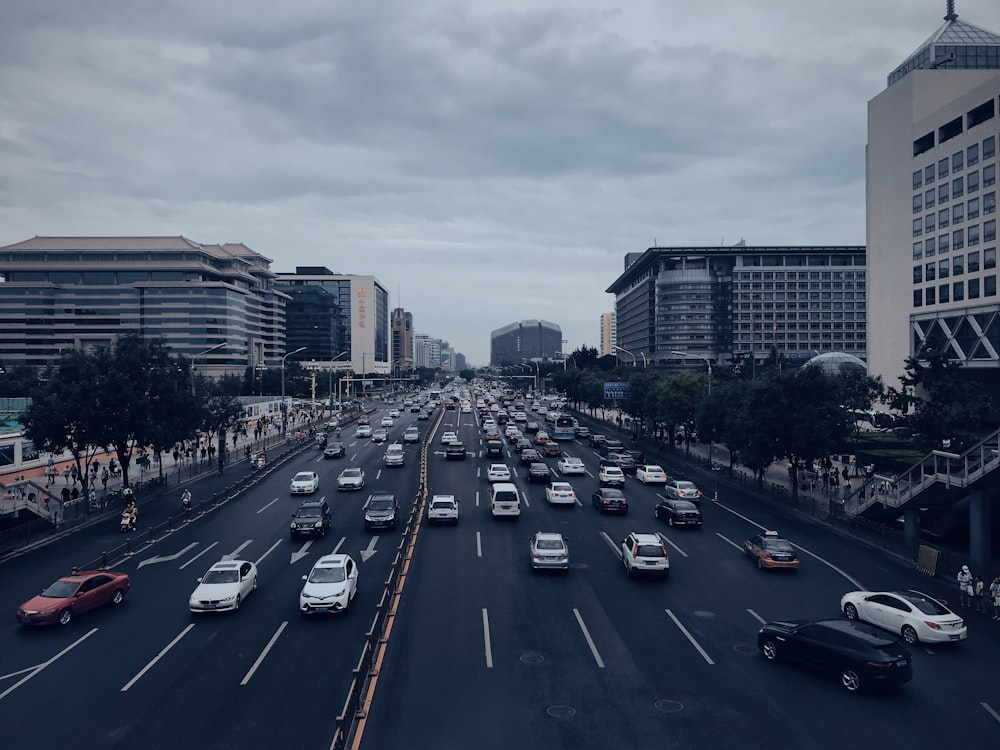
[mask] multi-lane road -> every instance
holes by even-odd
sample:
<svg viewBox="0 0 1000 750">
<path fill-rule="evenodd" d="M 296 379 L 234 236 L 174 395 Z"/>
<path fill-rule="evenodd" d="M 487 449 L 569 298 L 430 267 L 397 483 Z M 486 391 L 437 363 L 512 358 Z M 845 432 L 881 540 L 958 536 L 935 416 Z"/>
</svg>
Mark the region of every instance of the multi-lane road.
<svg viewBox="0 0 1000 750">
<path fill-rule="evenodd" d="M 574 507 L 549 507 L 541 484 L 529 485 L 514 455 L 506 458 L 525 499 L 519 521 L 493 521 L 489 514 L 481 432 L 477 415 L 446 411 L 429 447 L 428 491 L 459 496 L 461 521 L 456 527 L 421 525 L 400 605 L 356 743 L 363 750 L 391 748 L 478 748 L 933 747 L 994 748 L 1000 745 L 1000 623 L 970 614 L 970 641 L 956 647 L 916 646 L 914 680 L 896 693 L 849 695 L 835 681 L 785 664 L 769 664 L 757 653 L 755 637 L 761 621 L 790 617 L 836 617 L 840 596 L 847 590 L 917 588 L 950 600 L 951 587 L 826 529 L 720 486 L 721 503 L 702 502 L 705 524 L 702 530 L 672 529 L 652 517 L 657 490 L 627 480 L 628 516 L 601 516 L 590 504 L 598 461 L 587 444 L 568 442 L 563 448 L 584 460 L 589 476 L 569 478 L 582 504 Z M 121 540 L 114 521 L 0 566 L 0 593 L 11 615 L 0 624 L 0 712 L 6 749 L 59 745 L 86 748 L 327 748 L 401 532 L 365 533 L 361 505 L 374 488 L 396 493 L 404 520 L 416 498 L 419 446 L 406 446 L 407 461 L 400 470 L 381 467 L 384 446 L 355 439 L 346 431 L 347 457 L 328 461 L 311 448 L 240 498 L 181 528 L 118 566 L 133 577 L 127 604 L 79 617 L 67 627 L 29 630 L 14 623 L 13 608 L 56 577 Z M 322 552 L 349 552 L 361 566 L 360 591 L 351 613 L 326 619 L 302 619 L 296 608 L 301 579 Z M 260 587 L 235 614 L 191 617 L 186 598 L 210 564 L 227 554 L 258 563 Z M 288 521 L 299 501 L 286 491 L 293 472 L 315 468 L 334 514 L 331 533 L 309 544 L 288 539 Z M 662 533 L 672 560 L 670 580 L 628 578 L 616 547 L 632 530 Z M 802 568 L 793 574 L 760 571 L 740 553 L 741 541 L 763 528 L 776 528 L 801 548 Z M 531 573 L 527 555 L 528 537 L 536 530 L 560 531 L 572 545 L 569 573 Z M 364 467 L 368 485 L 359 493 L 337 493 L 335 475 L 348 465 Z M 444 429 L 455 430 L 471 452 L 466 461 L 446 461 L 438 438 Z M 398 440 L 406 425 L 430 426 L 405 413 L 389 431 Z"/>
</svg>

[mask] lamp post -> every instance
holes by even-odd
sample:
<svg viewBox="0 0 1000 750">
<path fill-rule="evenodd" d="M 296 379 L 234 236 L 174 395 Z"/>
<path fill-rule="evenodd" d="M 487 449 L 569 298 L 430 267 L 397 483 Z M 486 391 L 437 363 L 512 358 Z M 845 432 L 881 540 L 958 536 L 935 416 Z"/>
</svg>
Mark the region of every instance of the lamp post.
<svg viewBox="0 0 1000 750">
<path fill-rule="evenodd" d="M 222 342 L 192 356 L 191 374 L 192 378 L 192 395 L 196 395 L 195 390 L 195 385 L 196 363 L 198 358 L 220 348 L 228 346 L 228 342 Z"/>
<path fill-rule="evenodd" d="M 262 397 L 263 385 L 263 372 L 265 372 L 267 368 L 266 364 L 263 362 L 258 362 L 254 369 L 258 375 L 256 376 L 260 381 L 260 394 Z"/>
<path fill-rule="evenodd" d="M 623 352 L 627 354 L 631 357 L 632 361 L 633 367 L 636 367 L 636 363 L 637 361 L 635 355 L 631 352 L 615 344 L 612 344 L 613 349 L 619 351 Z"/>
<path fill-rule="evenodd" d="M 700 359 L 705 362 L 707 366 L 708 382 L 708 396 L 711 397 L 712 383 L 712 371 L 711 360 L 706 356 L 693 353 L 677 351 L 671 351 L 671 354 L 677 356 L 684 358 Z M 710 462 L 713 473 L 714 481 L 714 501 L 718 502 L 717 479 L 717 475 L 720 468 L 714 460 L 714 438 L 710 438 Z"/>
<path fill-rule="evenodd" d="M 330 360 L 330 367 L 328 371 L 328 389 L 329 399 L 333 400 L 333 390 L 332 379 L 334 370 L 333 363 L 335 362 L 344 356 L 351 353 L 348 351 L 343 351 L 337 355 L 337 356 Z M 340 380 L 338 377 L 337 399 L 338 403 L 340 400 Z M 331 405 L 330 403 L 332 413 L 332 402 Z"/>
<path fill-rule="evenodd" d="M 299 352 L 304 351 L 307 347 L 304 346 L 287 353 L 281 358 L 281 398 L 282 426 L 282 433 L 286 432 L 287 426 L 287 409 L 285 401 L 285 363 L 288 357 Z"/>
<path fill-rule="evenodd" d="M 316 395 L 316 375 L 320 368 L 320 365 L 313 358 L 305 367 L 311 374 L 311 397 L 310 410 L 311 412 L 315 410 Z"/>
<path fill-rule="evenodd" d="M 640 357 L 642 358 L 644 365 L 644 369 L 646 368 L 647 364 L 646 358 L 644 352 L 640 351 Z"/>
</svg>

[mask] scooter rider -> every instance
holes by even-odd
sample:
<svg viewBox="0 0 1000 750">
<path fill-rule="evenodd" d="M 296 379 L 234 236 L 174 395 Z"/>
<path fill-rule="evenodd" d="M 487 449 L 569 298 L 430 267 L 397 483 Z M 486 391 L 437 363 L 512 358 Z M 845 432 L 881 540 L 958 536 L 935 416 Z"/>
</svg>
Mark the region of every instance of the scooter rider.
<svg viewBox="0 0 1000 750">
<path fill-rule="evenodd" d="M 183 493 L 181 498 L 182 504 L 183 509 L 186 511 L 190 510 L 191 506 L 192 498 L 191 491 L 186 489 Z"/>
</svg>

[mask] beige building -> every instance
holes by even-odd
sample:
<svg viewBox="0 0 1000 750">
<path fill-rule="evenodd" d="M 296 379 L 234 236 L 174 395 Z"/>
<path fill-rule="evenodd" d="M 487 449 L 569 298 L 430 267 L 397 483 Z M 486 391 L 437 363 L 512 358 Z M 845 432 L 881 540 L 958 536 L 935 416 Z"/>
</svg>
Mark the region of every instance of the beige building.
<svg viewBox="0 0 1000 750">
<path fill-rule="evenodd" d="M 599 356 L 614 355 L 613 347 L 617 344 L 616 320 L 615 311 L 602 313 L 600 320 L 600 347 Z"/>
<path fill-rule="evenodd" d="M 1000 135 L 1000 35 L 959 19 L 950 2 L 944 24 L 888 77 L 888 88 L 869 102 L 867 158 L 868 374 L 882 377 L 888 386 L 898 387 L 906 359 L 923 351 L 942 351 L 967 365 L 971 375 L 995 382 L 1000 363 L 1000 299 L 997 294 L 997 142 Z"/>
</svg>

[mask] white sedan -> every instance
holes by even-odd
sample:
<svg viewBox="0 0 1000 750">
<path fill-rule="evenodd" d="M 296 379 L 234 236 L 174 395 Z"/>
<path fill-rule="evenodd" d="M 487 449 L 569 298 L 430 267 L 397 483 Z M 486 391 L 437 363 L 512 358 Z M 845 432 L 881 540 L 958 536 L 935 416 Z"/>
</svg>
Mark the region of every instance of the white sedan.
<svg viewBox="0 0 1000 750">
<path fill-rule="evenodd" d="M 233 611 L 238 610 L 242 601 L 257 588 L 257 568 L 253 562 L 241 560 L 219 561 L 211 566 L 204 576 L 198 579 L 199 584 L 190 596 L 189 607 L 191 613 L 213 611 Z"/>
<path fill-rule="evenodd" d="M 582 460 L 572 456 L 564 455 L 557 463 L 557 468 L 560 474 L 565 475 L 572 475 L 577 474 L 582 475 L 586 475 L 586 469 Z"/>
<path fill-rule="evenodd" d="M 313 471 L 304 471 L 295 474 L 290 483 L 290 492 L 293 494 L 309 494 L 314 493 L 318 490 L 319 484 L 319 478 L 317 473 Z"/>
<path fill-rule="evenodd" d="M 347 612 L 357 592 L 358 580 L 358 568 L 353 558 L 345 554 L 330 554 L 319 558 L 308 575 L 303 577 L 304 584 L 299 596 L 299 609 L 304 614 Z"/>
<path fill-rule="evenodd" d="M 428 522 L 433 523 L 442 523 L 449 522 L 458 525 L 459 515 L 459 506 L 457 498 L 452 495 L 433 495 L 429 503 L 427 514 Z"/>
<path fill-rule="evenodd" d="M 372 429 L 370 425 L 359 425 L 356 430 L 355 435 L 356 438 L 370 438 L 372 435 Z"/>
<path fill-rule="evenodd" d="M 446 445 L 458 441 L 457 433 L 449 431 L 443 433 L 441 439 L 441 443 Z"/>
<path fill-rule="evenodd" d="M 925 594 L 911 590 L 888 592 L 856 591 L 845 594 L 841 600 L 841 608 L 848 619 L 865 621 L 900 635 L 910 645 L 920 642 L 944 642 L 961 641 L 967 639 L 967 627 L 963 619 L 938 601 Z"/>
<path fill-rule="evenodd" d="M 553 481 L 546 485 L 545 491 L 546 499 L 550 504 L 567 504 L 571 505 L 576 504 L 577 499 L 574 491 L 572 487 L 568 482 L 558 481 Z"/>
<path fill-rule="evenodd" d="M 663 469 L 657 465 L 650 465 L 649 464 L 636 466 L 635 478 L 644 484 L 652 483 L 657 484 L 666 484 L 667 480 L 667 476 Z"/>
<path fill-rule="evenodd" d="M 504 464 L 499 464 L 495 463 L 490 465 L 487 471 L 487 478 L 490 483 L 497 482 L 509 482 L 511 479 L 511 474 L 509 468 Z"/>
<path fill-rule="evenodd" d="M 394 426 L 394 421 L 392 417 L 387 416 L 382 419 L 379 426 L 386 428 Z"/>
<path fill-rule="evenodd" d="M 339 475 L 337 481 L 337 486 L 338 490 L 346 491 L 351 490 L 359 490 L 363 488 L 365 484 L 365 475 L 363 469 L 356 467 L 350 467 L 344 469 Z"/>
</svg>

